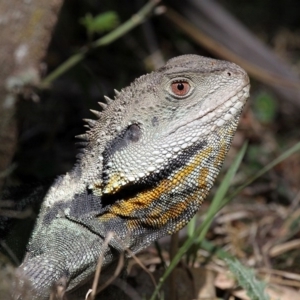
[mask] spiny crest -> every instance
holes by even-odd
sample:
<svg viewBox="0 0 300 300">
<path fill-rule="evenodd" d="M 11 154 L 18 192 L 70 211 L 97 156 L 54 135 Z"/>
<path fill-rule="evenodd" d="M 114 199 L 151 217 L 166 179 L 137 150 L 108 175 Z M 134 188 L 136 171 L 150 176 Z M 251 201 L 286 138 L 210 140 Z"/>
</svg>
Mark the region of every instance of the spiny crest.
<svg viewBox="0 0 300 300">
<path fill-rule="evenodd" d="M 103 109 L 101 110 L 105 110 L 106 109 L 108 105 L 107 104 L 102 102 L 98 102 L 99 106 Z"/>
<path fill-rule="evenodd" d="M 97 123 L 97 121 L 92 119 L 83 119 L 83 121 L 87 123 L 87 126 L 85 125 L 87 128 L 93 128 Z"/>
<path fill-rule="evenodd" d="M 87 146 L 89 139 L 87 134 L 80 134 L 82 135 L 78 135 L 74 137 L 80 140 L 80 141 L 75 143 L 76 146 L 79 151 L 77 155 L 76 154 L 77 161 L 83 156 L 85 147 Z"/>
<path fill-rule="evenodd" d="M 98 118 L 102 117 L 101 116 L 101 112 L 94 110 L 90 109 L 91 112 Z M 100 106 L 100 101 L 99 104 Z"/>
<path fill-rule="evenodd" d="M 105 99 L 107 103 L 99 102 L 98 103 L 99 105 L 102 109 L 102 111 L 106 109 L 114 100 L 108 97 L 109 96 L 104 96 Z M 82 119 L 88 124 L 83 126 L 87 128 L 89 129 L 93 128 L 97 123 L 97 120 L 89 119 Z M 100 111 L 98 111 L 90 109 L 91 112 L 99 119 L 101 116 L 102 115 Z M 114 90 L 117 97 L 120 95 L 120 92 L 116 90 Z"/>
<path fill-rule="evenodd" d="M 83 126 L 88 129 L 88 130 L 85 134 L 81 134 L 74 137 L 82 141 L 76 143 L 76 146 L 79 146 L 80 153 L 75 157 L 80 158 L 81 158 L 83 153 L 83 151 L 82 151 L 86 146 L 89 140 L 90 140 L 89 135 L 89 131 L 91 129 L 99 122 L 97 120 L 89 119 L 83 119 L 86 123 L 88 123 Z M 102 111 L 106 109 L 114 100 L 106 96 L 104 96 L 105 99 L 107 103 L 99 102 L 98 103 L 102 109 Z M 99 120 L 102 115 L 102 112 L 95 110 L 90 109 L 90 110 Z M 114 91 L 117 98 L 120 94 L 120 92 L 115 89 Z"/>
<path fill-rule="evenodd" d="M 105 110 L 114 100 L 108 97 L 109 96 L 104 96 L 104 97 L 106 101 L 106 103 L 102 102 L 98 102 L 99 106 L 103 109 L 101 111 Z M 91 112 L 99 119 L 101 116 L 101 112 L 99 111 L 90 109 Z M 114 91 L 116 95 L 115 100 L 120 94 L 120 92 L 118 90 L 114 89 Z M 87 119 L 84 120 L 88 123 L 88 125 L 91 127 L 93 127 Z"/>
<path fill-rule="evenodd" d="M 79 139 L 83 141 L 88 141 L 88 135 L 86 134 L 83 134 L 75 136 L 75 138 Z"/>
<path fill-rule="evenodd" d="M 104 97 L 108 105 L 112 103 L 113 101 L 113 99 L 109 98 L 109 97 L 104 95 Z"/>
</svg>

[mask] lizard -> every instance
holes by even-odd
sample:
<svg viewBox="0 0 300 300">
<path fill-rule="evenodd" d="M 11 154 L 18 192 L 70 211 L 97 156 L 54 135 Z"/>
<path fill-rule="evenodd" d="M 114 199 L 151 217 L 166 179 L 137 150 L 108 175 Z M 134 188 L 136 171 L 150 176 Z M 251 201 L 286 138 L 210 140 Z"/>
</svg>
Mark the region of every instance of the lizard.
<svg viewBox="0 0 300 300">
<path fill-rule="evenodd" d="M 76 292 L 93 278 L 99 256 L 103 256 L 102 270 L 108 270 L 126 249 L 130 249 L 130 255 L 137 253 L 161 237 L 175 233 L 188 223 L 191 218 L 196 214 L 211 188 L 229 149 L 244 105 L 249 95 L 250 82 L 246 72 L 236 64 L 225 61 L 190 54 L 172 58 L 162 67 L 156 71 L 140 77 L 116 94 L 113 100 L 105 96 L 106 103 L 98 103 L 103 107 L 103 111 L 92 111 L 96 116 L 96 120 L 86 119 L 88 129 L 83 135 L 77 136 L 83 141 L 77 162 L 71 171 L 57 178 L 45 197 L 23 261 L 18 270 L 20 287 L 27 280 L 30 284 L 33 295 L 32 299 L 48 299 L 53 285 L 65 279 L 66 295 L 76 299 Z M 104 240 L 110 232 L 114 233 L 108 242 L 108 247 L 104 247 Z"/>
</svg>

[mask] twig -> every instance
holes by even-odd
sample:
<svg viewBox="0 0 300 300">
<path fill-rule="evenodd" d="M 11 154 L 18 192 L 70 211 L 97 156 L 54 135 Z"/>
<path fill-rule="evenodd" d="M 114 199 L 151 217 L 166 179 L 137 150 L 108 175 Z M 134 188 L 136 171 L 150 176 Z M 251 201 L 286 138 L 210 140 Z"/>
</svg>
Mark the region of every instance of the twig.
<svg viewBox="0 0 300 300">
<path fill-rule="evenodd" d="M 0 172 L 0 179 L 8 177 L 16 168 L 17 167 L 16 164 L 12 164 L 9 166 L 4 170 Z"/>
<path fill-rule="evenodd" d="M 20 219 L 24 219 L 30 216 L 33 212 L 31 208 L 28 208 L 22 211 L 11 210 L 5 209 L 0 209 L 0 217 L 2 216 L 11 218 Z"/>
<path fill-rule="evenodd" d="M 126 250 L 129 254 L 136 262 L 150 277 L 155 287 L 157 286 L 157 285 L 156 281 L 151 272 L 149 272 L 149 271 L 144 265 L 129 248 L 126 248 Z"/>
<path fill-rule="evenodd" d="M 258 271 L 258 273 L 262 273 L 267 274 L 274 276 L 280 276 L 289 279 L 294 280 L 300 282 L 300 274 L 294 273 L 289 272 L 275 269 L 261 268 L 259 268 Z"/>
<path fill-rule="evenodd" d="M 124 245 L 123 240 L 116 236 L 115 238 L 118 239 L 119 243 L 124 246 L 125 251 L 128 252 L 129 256 L 133 258 L 140 267 L 148 274 L 152 281 L 156 289 L 157 285 L 157 284 L 155 279 L 151 272 L 149 272 L 149 271 L 140 260 L 140 259 L 136 257 L 136 256 L 129 248 Z"/>
<path fill-rule="evenodd" d="M 162 269 L 166 269 L 166 263 L 163 256 L 162 251 L 162 250 L 159 243 L 156 241 L 155 240 L 154 244 L 161 262 L 160 265 L 164 268 Z"/>
<path fill-rule="evenodd" d="M 153 9 L 161 0 L 151 0 L 128 20 L 117 28 L 101 38 L 100 38 L 92 43 L 89 48 L 82 48 L 79 53 L 72 56 L 63 63 L 56 69 L 41 81 L 39 88 L 47 88 L 53 81 L 73 67 L 77 64 L 84 59 L 88 52 L 99 47 L 108 45 L 124 35 L 131 30 L 146 20 L 150 13 Z"/>
<path fill-rule="evenodd" d="M 97 293 L 97 287 L 99 280 L 101 270 L 106 248 L 107 248 L 109 243 L 113 236 L 113 232 L 108 232 L 108 233 L 103 244 L 102 250 L 103 248 L 103 250 L 100 256 L 99 257 L 96 270 L 92 287 L 92 290 L 89 296 L 89 300 L 94 300 L 95 297 Z"/>
<path fill-rule="evenodd" d="M 278 157 L 251 177 L 243 184 L 239 187 L 231 194 L 227 197 L 224 200 L 222 204 L 222 208 L 236 196 L 247 186 L 264 174 L 283 161 L 293 154 L 299 151 L 300 151 L 300 142 L 298 142 L 292 147 L 283 153 Z"/>
<path fill-rule="evenodd" d="M 291 215 L 299 206 L 300 198 L 300 190 L 299 190 L 296 195 L 292 201 L 290 206 L 287 212 L 287 216 Z"/>
<path fill-rule="evenodd" d="M 233 61 L 240 65 L 248 72 L 254 77 L 263 82 L 268 84 L 275 85 L 280 85 L 298 90 L 300 90 L 299 83 L 292 80 L 287 80 L 279 75 L 268 71 L 254 64 L 250 63 L 221 44 L 211 38 L 201 31 L 195 26 L 186 19 L 172 9 L 168 8 L 165 16 L 186 34 L 191 37 L 194 41 L 207 49 L 212 52 L 223 58 L 228 60 Z"/>
<path fill-rule="evenodd" d="M 269 253 L 268 253 L 271 258 L 274 258 L 275 257 L 283 254 L 294 249 L 299 249 L 300 247 L 300 239 L 294 239 L 294 240 L 286 242 L 286 243 L 281 244 L 273 246 L 269 251 Z"/>
<path fill-rule="evenodd" d="M 119 279 L 121 278 L 116 278 L 112 284 L 120 289 L 126 294 L 130 297 L 131 300 L 142 300 L 142 299 L 139 295 L 135 290 L 135 289 L 130 286 L 131 285 L 126 285 L 126 290 L 124 287 L 123 280 Z"/>
<path fill-rule="evenodd" d="M 16 266 L 20 265 L 19 259 L 17 257 L 9 247 L 4 241 L 0 241 L 0 245 L 7 253 L 10 257 L 12 261 L 13 261 Z"/>
<path fill-rule="evenodd" d="M 123 252 L 121 255 L 120 253 L 118 264 L 113 275 L 102 285 L 97 289 L 97 294 L 98 294 L 102 291 L 109 285 L 116 280 L 116 279 L 121 272 L 124 265 L 124 257 Z"/>
</svg>

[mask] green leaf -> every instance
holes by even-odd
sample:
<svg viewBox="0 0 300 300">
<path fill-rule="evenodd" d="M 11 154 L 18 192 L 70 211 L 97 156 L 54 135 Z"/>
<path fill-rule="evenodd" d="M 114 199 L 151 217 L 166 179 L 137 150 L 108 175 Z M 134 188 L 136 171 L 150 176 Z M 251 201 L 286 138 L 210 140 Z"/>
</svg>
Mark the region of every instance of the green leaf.
<svg viewBox="0 0 300 300">
<path fill-rule="evenodd" d="M 225 260 L 231 272 L 232 273 L 239 284 L 239 285 L 245 289 L 250 299 L 255 300 L 267 300 L 271 299 L 265 294 L 266 283 L 260 281 L 256 278 L 253 270 L 244 266 L 236 259 L 230 259 L 226 258 Z"/>
<path fill-rule="evenodd" d="M 276 116 L 277 112 L 277 107 L 278 107 L 275 99 L 269 94 L 264 92 L 265 93 L 260 93 L 254 100 L 254 106 L 253 104 L 254 113 L 259 121 L 263 123 L 268 124 L 273 122 Z"/>
<path fill-rule="evenodd" d="M 187 226 L 187 231 L 188 237 L 191 237 L 194 233 L 196 226 L 196 222 L 197 216 L 195 215 L 190 221 Z"/>
<path fill-rule="evenodd" d="M 94 17 L 90 14 L 86 14 L 85 17 L 80 19 L 80 23 L 85 26 L 87 30 L 90 35 L 96 33 L 101 33 L 110 31 L 119 25 L 119 18 L 116 12 L 112 11 L 109 11 L 98 15 Z"/>
</svg>

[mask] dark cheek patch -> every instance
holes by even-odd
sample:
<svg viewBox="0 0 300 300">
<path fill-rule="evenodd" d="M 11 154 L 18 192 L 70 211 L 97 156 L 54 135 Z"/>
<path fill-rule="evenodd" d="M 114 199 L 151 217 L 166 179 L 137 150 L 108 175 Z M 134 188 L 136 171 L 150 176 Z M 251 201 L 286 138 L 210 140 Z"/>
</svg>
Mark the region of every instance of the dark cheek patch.
<svg viewBox="0 0 300 300">
<path fill-rule="evenodd" d="M 141 130 L 138 125 L 134 124 L 128 127 L 125 133 L 124 138 L 123 138 L 126 144 L 129 142 L 135 142 L 139 141 L 139 140 L 141 136 Z"/>
<path fill-rule="evenodd" d="M 132 124 L 122 133 L 110 142 L 106 148 L 104 152 L 104 157 L 107 156 L 107 157 L 112 156 L 118 151 L 119 151 L 123 148 L 127 147 L 130 143 L 134 142 L 138 142 L 141 137 L 142 133 L 140 127 L 136 124 Z"/>
</svg>

